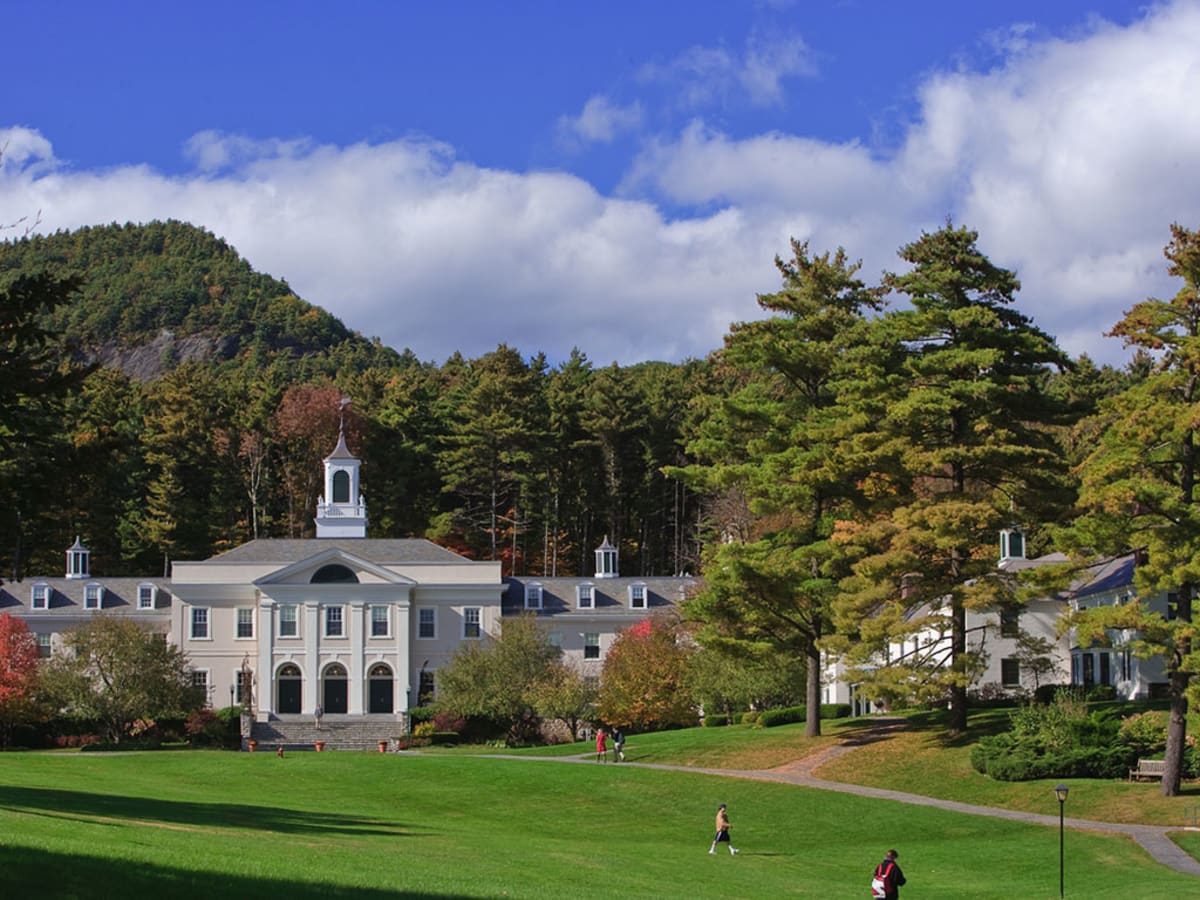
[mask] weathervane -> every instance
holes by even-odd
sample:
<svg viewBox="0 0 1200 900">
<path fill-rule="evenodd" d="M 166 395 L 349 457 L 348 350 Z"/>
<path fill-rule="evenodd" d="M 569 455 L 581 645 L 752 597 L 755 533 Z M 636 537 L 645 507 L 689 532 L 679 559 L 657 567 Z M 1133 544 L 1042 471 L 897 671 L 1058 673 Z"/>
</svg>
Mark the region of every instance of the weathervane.
<svg viewBox="0 0 1200 900">
<path fill-rule="evenodd" d="M 344 418 L 345 410 L 351 403 L 351 399 L 344 396 L 339 401 L 339 438 L 344 437 Z"/>
</svg>

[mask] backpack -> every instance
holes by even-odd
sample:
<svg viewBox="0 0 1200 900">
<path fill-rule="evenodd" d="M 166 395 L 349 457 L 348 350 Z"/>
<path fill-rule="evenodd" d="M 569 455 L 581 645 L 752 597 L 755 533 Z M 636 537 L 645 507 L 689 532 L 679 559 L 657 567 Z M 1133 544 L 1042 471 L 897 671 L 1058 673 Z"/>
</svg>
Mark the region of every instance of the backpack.
<svg viewBox="0 0 1200 900">
<path fill-rule="evenodd" d="M 871 884 L 872 898 L 886 898 L 893 887 L 895 863 L 890 860 L 885 860 L 876 867 Z"/>
</svg>

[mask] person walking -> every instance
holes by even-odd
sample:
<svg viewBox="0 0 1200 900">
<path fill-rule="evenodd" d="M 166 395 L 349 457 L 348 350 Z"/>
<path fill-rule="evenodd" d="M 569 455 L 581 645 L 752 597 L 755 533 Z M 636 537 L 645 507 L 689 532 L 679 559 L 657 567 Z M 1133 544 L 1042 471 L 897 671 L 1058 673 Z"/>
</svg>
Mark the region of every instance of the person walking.
<svg viewBox="0 0 1200 900">
<path fill-rule="evenodd" d="M 623 748 L 625 741 L 625 737 L 622 731 L 618 728 L 613 729 L 612 736 L 614 751 L 614 762 L 624 761 L 625 758 Z"/>
<path fill-rule="evenodd" d="M 739 851 L 732 846 L 730 835 L 730 823 L 726 809 L 726 804 L 722 803 L 718 808 L 715 822 L 716 832 L 709 851 L 710 855 L 715 853 L 718 842 L 728 844 L 731 856 L 736 855 Z"/>
<path fill-rule="evenodd" d="M 596 739 L 596 762 L 607 762 L 607 736 L 602 726 L 597 730 Z"/>
<path fill-rule="evenodd" d="M 872 883 L 872 897 L 887 900 L 899 900 L 899 888 L 906 883 L 906 879 L 896 861 L 898 853 L 895 849 L 888 849 L 882 862 L 875 868 Z"/>
<path fill-rule="evenodd" d="M 319 732 L 321 727 L 323 712 L 322 706 L 318 704 L 314 710 L 314 720 L 315 730 Z"/>
</svg>

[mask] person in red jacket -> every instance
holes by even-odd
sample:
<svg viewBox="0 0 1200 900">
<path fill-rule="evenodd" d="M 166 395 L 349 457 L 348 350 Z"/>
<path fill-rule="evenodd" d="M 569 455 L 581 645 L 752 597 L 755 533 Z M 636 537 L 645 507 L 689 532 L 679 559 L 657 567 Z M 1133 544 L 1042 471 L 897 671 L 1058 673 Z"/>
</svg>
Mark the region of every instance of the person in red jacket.
<svg viewBox="0 0 1200 900">
<path fill-rule="evenodd" d="M 907 882 L 896 860 L 898 854 L 895 849 L 891 849 L 886 852 L 884 859 L 876 868 L 874 872 L 872 886 L 872 897 L 888 900 L 899 900 L 899 888 Z M 876 880 L 883 883 L 883 893 L 879 893 L 875 886 Z"/>
<path fill-rule="evenodd" d="M 607 743 L 606 745 L 607 736 L 602 727 L 597 731 L 596 738 L 596 758 L 597 762 L 603 761 L 607 763 Z"/>
</svg>

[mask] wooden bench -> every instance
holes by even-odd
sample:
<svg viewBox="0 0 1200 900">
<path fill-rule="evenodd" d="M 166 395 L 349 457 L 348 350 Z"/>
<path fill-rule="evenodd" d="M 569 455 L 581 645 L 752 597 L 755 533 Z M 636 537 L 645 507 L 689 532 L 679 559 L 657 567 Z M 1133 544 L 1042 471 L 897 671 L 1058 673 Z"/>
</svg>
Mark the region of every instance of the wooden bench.
<svg viewBox="0 0 1200 900">
<path fill-rule="evenodd" d="M 1137 767 L 1129 770 L 1129 781 L 1139 781 L 1145 778 L 1161 780 L 1164 775 L 1166 763 L 1165 760 L 1143 759 L 1139 759 Z"/>
</svg>

